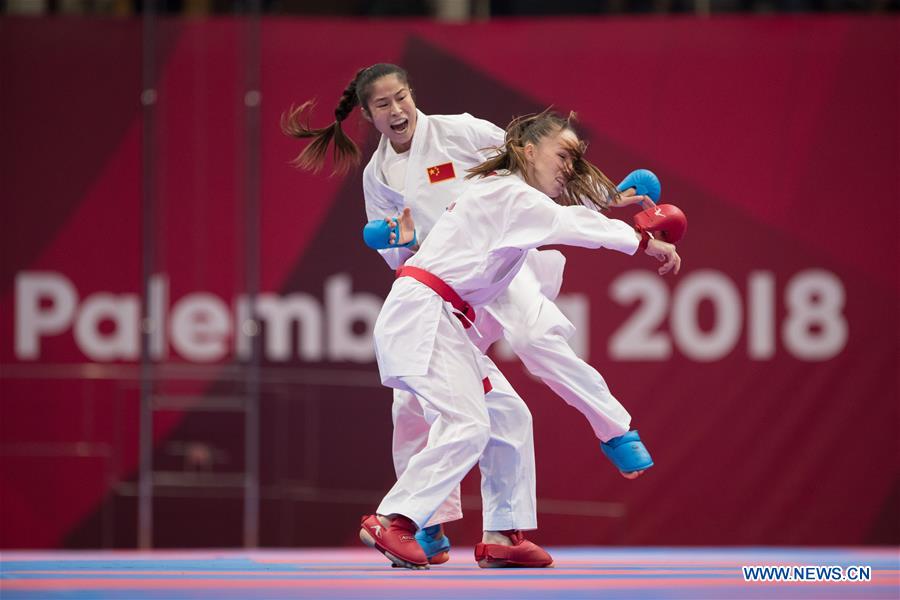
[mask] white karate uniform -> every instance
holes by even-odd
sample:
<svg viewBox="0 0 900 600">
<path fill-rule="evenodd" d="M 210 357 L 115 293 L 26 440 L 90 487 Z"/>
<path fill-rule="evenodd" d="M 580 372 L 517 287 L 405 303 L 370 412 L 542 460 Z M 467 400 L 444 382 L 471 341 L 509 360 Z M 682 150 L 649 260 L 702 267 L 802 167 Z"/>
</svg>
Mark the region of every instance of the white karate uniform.
<svg viewBox="0 0 900 600">
<path fill-rule="evenodd" d="M 587 417 L 598 438 L 604 441 L 628 431 L 631 417 L 610 392 L 600 374 L 576 355 L 567 342 L 575 329 L 551 300 L 559 293 L 565 260 L 559 252 L 530 250 L 519 274 L 491 305 L 478 312 L 476 328 L 482 335 L 469 335 L 482 352 L 503 335 L 531 373 Z M 416 129 L 406 163 L 406 177 L 403 185 L 389 186 L 383 171 L 392 171 L 396 156 L 385 136 L 364 171 L 363 180 L 367 214 L 369 220 L 397 216 L 405 206 L 411 209 L 419 241 L 423 242 L 447 207 L 460 196 L 467 185 L 465 169 L 475 166 L 494 153 L 493 148 L 502 145 L 506 132 L 491 123 L 468 115 L 425 115 L 419 110 Z M 393 454 L 398 477 L 403 473 L 413 455 L 425 447 L 429 429 L 419 402 L 406 391 L 395 390 L 392 415 L 394 423 Z M 487 395 L 488 405 L 507 415 L 520 414 L 522 427 L 530 423 L 530 412 L 491 362 L 493 392 Z M 516 433 L 506 440 L 498 429 L 486 448 L 487 454 L 534 453 L 531 440 L 524 444 Z M 459 492 L 456 488 L 428 524 L 448 522 L 462 517 Z M 392 269 L 402 266 L 414 253 L 404 247 L 379 251 Z M 497 517 L 484 496 L 484 487 L 490 485 L 484 459 L 481 463 L 485 524 L 507 520 Z M 431 183 L 428 168 L 443 166 L 450 162 L 453 166 L 455 177 Z M 534 489 L 533 458 L 531 471 L 519 481 Z M 489 456 L 487 462 L 496 465 L 498 461 Z"/>
<path fill-rule="evenodd" d="M 480 383 L 485 375 L 493 376 L 493 363 L 476 348 L 446 302 L 425 285 L 407 276 L 395 281 L 374 327 L 375 350 L 383 384 L 416 394 L 430 428 L 424 448 L 412 457 L 376 511 L 381 514 L 402 514 L 424 527 L 472 466 L 486 453 L 494 424 Z M 561 207 L 517 176 L 503 173 L 473 181 L 450 210 L 437 222 L 417 253 L 405 262 L 441 278 L 478 311 L 501 296 L 525 264 L 530 249 L 549 244 L 564 244 L 593 248 L 606 247 L 633 255 L 639 243 L 632 227 L 584 207 Z M 517 487 L 515 479 L 534 465 L 524 465 L 524 455 L 507 455 L 495 463 L 499 499 L 505 498 L 513 521 L 527 503 L 520 495 L 503 492 Z M 514 423 L 509 431 L 522 433 L 522 426 Z"/>
</svg>

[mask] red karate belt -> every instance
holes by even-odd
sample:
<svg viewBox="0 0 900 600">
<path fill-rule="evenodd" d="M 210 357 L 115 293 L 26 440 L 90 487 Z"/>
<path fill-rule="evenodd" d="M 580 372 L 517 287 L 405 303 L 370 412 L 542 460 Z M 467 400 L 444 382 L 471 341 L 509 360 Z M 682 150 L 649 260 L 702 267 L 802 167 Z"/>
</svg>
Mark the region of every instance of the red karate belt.
<svg viewBox="0 0 900 600">
<path fill-rule="evenodd" d="M 457 312 L 456 315 L 466 329 L 470 328 L 476 317 L 475 310 L 466 302 L 443 280 L 427 271 L 413 266 L 404 266 L 397 269 L 395 277 L 410 277 L 429 287 L 444 300 L 450 303 Z M 488 377 L 483 379 L 484 392 L 488 393 L 493 389 Z"/>
<path fill-rule="evenodd" d="M 438 277 L 425 270 L 416 267 L 408 266 L 404 266 L 397 269 L 396 274 L 397 278 L 404 277 L 411 277 L 430 288 L 444 300 L 450 303 L 457 312 L 462 314 L 456 314 L 462 323 L 464 327 L 468 329 L 475 320 L 476 314 L 473 308 L 466 302 L 446 283 Z"/>
</svg>

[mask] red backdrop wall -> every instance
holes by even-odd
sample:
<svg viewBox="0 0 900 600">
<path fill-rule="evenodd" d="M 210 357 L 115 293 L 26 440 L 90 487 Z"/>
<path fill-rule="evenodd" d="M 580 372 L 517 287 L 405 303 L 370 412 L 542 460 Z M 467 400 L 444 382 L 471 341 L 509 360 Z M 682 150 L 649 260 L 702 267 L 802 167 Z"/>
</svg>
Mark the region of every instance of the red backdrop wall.
<svg viewBox="0 0 900 600">
<path fill-rule="evenodd" d="M 246 339 L 237 334 L 240 300 L 258 271 L 260 291 L 304 305 L 304 323 L 291 334 L 289 357 L 279 355 L 269 326 L 262 331 L 262 544 L 326 545 L 353 540 L 356 520 L 391 485 L 389 390 L 379 388 L 368 340 L 373 312 L 391 283 L 391 272 L 358 239 L 364 212 L 359 169 L 342 178 L 301 173 L 286 163 L 301 147 L 279 133 L 279 114 L 291 104 L 318 97 L 316 124 L 328 122 L 341 91 L 358 68 L 385 60 L 409 68 L 419 108 L 429 113 L 469 112 L 504 126 L 512 116 L 552 106 L 578 110 L 592 160 L 615 180 L 638 167 L 653 169 L 663 181 L 663 200 L 679 204 L 691 218 L 681 276 L 659 279 L 649 259 L 570 249 L 562 300 L 581 330 L 576 343 L 632 414 L 657 463 L 640 481 L 626 482 L 605 462 L 585 420 L 501 352 L 497 360 L 534 412 L 541 530 L 536 537 L 546 544 L 860 544 L 900 542 L 898 479 L 898 177 L 900 20 L 888 16 L 504 21 L 456 26 L 413 21 L 262 20 L 159 21 L 153 39 L 142 38 L 140 21 L 0 19 L 0 121 L 3 236 L 0 281 L 0 435 L 0 545 L 6 547 L 134 545 L 139 355 L 142 265 L 151 263 L 161 295 L 155 307 L 169 328 L 154 338 L 153 372 L 166 393 L 218 397 L 240 389 Z M 190 447 L 206 452 L 198 467 L 213 472 L 242 472 L 242 425 L 232 416 L 170 411 L 157 415 L 155 463 L 170 472 L 194 468 Z M 160 494 L 155 508 L 158 545 L 197 546 L 240 544 L 240 494 L 213 490 L 207 494 Z M 464 482 L 468 517 L 450 530 L 462 543 L 473 543 L 480 529 L 477 477 Z M 370 154 L 376 140 L 365 121 L 353 116 L 346 128 Z M 141 78 L 151 56 L 159 72 L 149 97 Z M 258 228 L 247 222 L 247 197 L 259 192 Z M 261 98 L 258 145 L 246 113 Z M 153 199 L 151 212 L 142 214 L 142 189 Z M 261 167 L 258 189 L 247 165 Z"/>
</svg>

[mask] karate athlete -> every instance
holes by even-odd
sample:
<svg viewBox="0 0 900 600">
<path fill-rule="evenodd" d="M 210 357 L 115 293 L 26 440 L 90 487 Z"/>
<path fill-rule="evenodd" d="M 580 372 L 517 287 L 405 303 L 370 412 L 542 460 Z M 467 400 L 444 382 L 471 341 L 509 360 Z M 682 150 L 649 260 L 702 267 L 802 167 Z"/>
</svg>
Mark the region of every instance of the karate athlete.
<svg viewBox="0 0 900 600">
<path fill-rule="evenodd" d="M 391 218 L 410 207 L 416 230 L 415 243 L 380 251 L 392 270 L 403 265 L 415 252 L 416 244 L 425 240 L 438 218 L 464 190 L 464 170 L 482 162 L 504 143 L 505 131 L 470 115 L 428 116 L 416 109 L 406 72 L 396 65 L 378 64 L 360 71 L 345 91 L 335 111 L 336 122 L 328 128 L 311 130 L 300 122 L 311 102 L 290 111 L 281 124 L 288 135 L 317 138 L 295 159 L 298 167 L 319 170 L 331 139 L 335 143 L 336 171 L 344 171 L 358 156 L 358 150 L 339 125 L 359 103 L 363 115 L 383 136 L 363 174 L 367 215 L 371 219 Z M 565 258 L 557 251 L 527 251 L 525 265 L 516 278 L 485 310 L 479 311 L 473 342 L 483 351 L 503 335 L 528 369 L 587 417 L 605 452 L 628 479 L 638 476 L 653 463 L 636 432 L 629 432 L 630 415 L 612 395 L 601 375 L 572 351 L 567 341 L 575 329 L 552 302 L 559 290 Z M 500 531 L 534 528 L 534 464 L 529 411 L 499 372 L 491 374 L 492 391 L 486 394 L 492 434 L 481 461 L 484 529 L 483 543 L 509 545 L 514 541 Z M 392 412 L 394 424 L 393 456 L 397 475 L 402 476 L 411 458 L 426 445 L 430 424 L 420 402 L 406 390 L 395 390 Z M 440 524 L 462 518 L 458 487 L 416 535 L 433 565 L 448 560 L 449 543 Z M 507 478 L 509 468 L 515 469 L 519 487 L 509 503 L 498 501 L 495 480 Z M 611 195 L 597 198 L 596 208 L 640 202 L 643 198 L 631 190 L 619 195 L 610 183 Z"/>
<path fill-rule="evenodd" d="M 467 472 L 482 456 L 492 435 L 484 381 L 498 372 L 489 359 L 473 345 L 466 331 L 468 323 L 504 292 L 526 263 L 529 249 L 551 244 L 611 249 L 633 255 L 640 249 L 663 262 L 659 274 L 680 270 L 680 259 L 673 245 L 650 237 L 649 233 L 581 206 L 564 207 L 551 200 L 565 194 L 598 198 L 611 192 L 599 171 L 582 158 L 583 147 L 567 118 L 548 112 L 518 119 L 509 125 L 503 152 L 470 171 L 477 176 L 434 227 L 415 255 L 409 257 L 401 268 L 374 327 L 376 355 L 383 384 L 415 394 L 430 425 L 425 447 L 414 455 L 375 513 L 363 520 L 360 535 L 364 542 L 385 554 L 394 564 L 413 568 L 427 565 L 427 557 L 414 537 L 416 529 L 425 525 Z M 476 546 L 476 559 L 485 567 L 525 542 L 520 531 L 510 531 L 513 547 L 482 543 Z M 407 207 L 400 215 L 398 244 L 414 239 L 413 224 Z M 661 218 L 651 232 L 665 232 L 672 224 Z M 513 488 L 515 473 L 510 472 L 506 484 Z"/>
</svg>

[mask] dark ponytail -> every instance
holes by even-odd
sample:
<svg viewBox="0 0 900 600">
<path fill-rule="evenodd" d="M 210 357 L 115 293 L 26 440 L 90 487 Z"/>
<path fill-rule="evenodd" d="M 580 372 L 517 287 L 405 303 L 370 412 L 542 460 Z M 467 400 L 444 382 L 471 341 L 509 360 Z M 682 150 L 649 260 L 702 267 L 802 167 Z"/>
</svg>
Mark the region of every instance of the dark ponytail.
<svg viewBox="0 0 900 600">
<path fill-rule="evenodd" d="M 281 115 L 281 129 L 286 135 L 298 138 L 313 138 L 312 142 L 298 155 L 290 163 L 297 167 L 319 173 L 324 163 L 329 144 L 334 140 L 334 153 L 335 173 L 343 174 L 359 163 L 360 153 L 358 146 L 343 131 L 341 124 L 350 114 L 358 101 L 356 92 L 357 82 L 364 69 L 359 71 L 344 91 L 338 104 L 334 111 L 335 121 L 329 126 L 319 129 L 309 128 L 308 119 L 315 102 L 310 100 L 297 107 L 292 105 L 289 110 Z"/>
<path fill-rule="evenodd" d="M 310 128 L 308 121 L 315 103 L 312 99 L 298 106 L 292 105 L 289 110 L 281 115 L 280 125 L 284 134 L 296 138 L 313 138 L 312 142 L 292 160 L 291 164 L 298 168 L 319 173 L 325 162 L 328 146 L 334 141 L 333 157 L 335 166 L 334 173 L 343 174 L 360 162 L 360 150 L 353 140 L 344 133 L 341 124 L 352 112 L 355 106 L 359 105 L 368 113 L 367 104 L 372 83 L 384 76 L 394 74 L 408 87 L 408 77 L 406 71 L 395 65 L 380 63 L 358 71 L 345 89 L 334 111 L 335 121 L 327 127 L 319 129 Z"/>
</svg>

